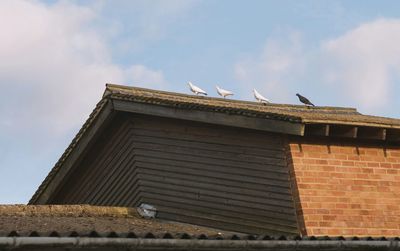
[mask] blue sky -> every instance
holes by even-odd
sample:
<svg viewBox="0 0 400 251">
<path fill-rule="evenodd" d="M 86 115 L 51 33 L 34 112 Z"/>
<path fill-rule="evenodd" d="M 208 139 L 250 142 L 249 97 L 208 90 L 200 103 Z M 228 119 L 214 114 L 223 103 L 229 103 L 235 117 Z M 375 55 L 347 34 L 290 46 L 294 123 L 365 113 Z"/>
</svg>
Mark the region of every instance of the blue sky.
<svg viewBox="0 0 400 251">
<path fill-rule="evenodd" d="M 0 102 L 1 121 L 0 128 L 0 203 L 26 203 L 68 145 L 100 98 L 107 82 L 188 93 L 186 82 L 190 80 L 215 96 L 215 83 L 235 92 L 234 99 L 253 100 L 251 91 L 254 87 L 275 103 L 298 103 L 295 93 L 299 92 L 310 98 L 317 105 L 357 107 L 361 113 L 400 118 L 400 99 L 396 98 L 400 91 L 400 31 L 400 1 L 331 1 L 203 0 L 57 1 L 0 0 L 0 28 L 2 35 L 0 42 L 0 84 L 3 96 Z"/>
</svg>

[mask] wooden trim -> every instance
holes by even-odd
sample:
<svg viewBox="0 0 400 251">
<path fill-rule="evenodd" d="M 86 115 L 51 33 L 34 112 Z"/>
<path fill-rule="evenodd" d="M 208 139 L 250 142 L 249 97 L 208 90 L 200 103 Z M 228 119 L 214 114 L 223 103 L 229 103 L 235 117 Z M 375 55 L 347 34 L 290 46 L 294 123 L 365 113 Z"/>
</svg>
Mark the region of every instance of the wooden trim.
<svg viewBox="0 0 400 251">
<path fill-rule="evenodd" d="M 246 117 L 242 115 L 225 114 L 216 112 L 181 109 L 150 104 L 138 103 L 121 100 L 113 100 L 114 109 L 118 111 L 122 111 L 157 116 L 194 121 L 206 123 L 222 125 L 243 128 L 280 133 L 295 135 L 303 135 L 303 124 L 299 123 L 278 120 L 274 119 L 262 118 Z"/>
<path fill-rule="evenodd" d="M 56 190 L 60 187 L 61 183 L 65 181 L 65 177 L 69 172 L 82 155 L 82 152 L 88 149 L 87 146 L 92 143 L 95 137 L 98 136 L 99 132 L 107 124 L 106 122 L 110 121 L 114 114 L 112 104 L 111 102 L 107 102 L 107 103 L 100 112 L 94 122 L 87 130 L 82 136 L 76 145 L 63 163 L 61 168 L 60 168 L 48 184 L 43 190 L 37 199 L 32 203 L 37 204 L 47 204 L 48 202 L 55 193 Z"/>
</svg>

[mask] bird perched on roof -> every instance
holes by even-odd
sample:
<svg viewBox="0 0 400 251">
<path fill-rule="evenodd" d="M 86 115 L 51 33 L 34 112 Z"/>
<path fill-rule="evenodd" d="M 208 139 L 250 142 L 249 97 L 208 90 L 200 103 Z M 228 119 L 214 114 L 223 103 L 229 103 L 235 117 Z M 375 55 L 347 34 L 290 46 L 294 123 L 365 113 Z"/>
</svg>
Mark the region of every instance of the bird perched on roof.
<svg viewBox="0 0 400 251">
<path fill-rule="evenodd" d="M 198 87 L 194 85 L 189 81 L 188 84 L 190 88 L 191 91 L 197 95 L 201 94 L 206 95 L 208 94 L 205 91 Z"/>
<path fill-rule="evenodd" d="M 270 103 L 270 101 L 259 93 L 256 89 L 253 89 L 254 96 L 257 101 L 261 103 Z"/>
<path fill-rule="evenodd" d="M 234 95 L 233 92 L 226 90 L 222 89 L 218 86 L 216 86 L 216 87 L 218 94 L 224 98 L 228 97 L 226 96 L 230 96 Z"/>
<path fill-rule="evenodd" d="M 297 93 L 296 96 L 299 98 L 300 102 L 301 102 L 307 106 L 316 106 L 312 103 L 311 102 L 311 101 L 305 97 Z"/>
</svg>

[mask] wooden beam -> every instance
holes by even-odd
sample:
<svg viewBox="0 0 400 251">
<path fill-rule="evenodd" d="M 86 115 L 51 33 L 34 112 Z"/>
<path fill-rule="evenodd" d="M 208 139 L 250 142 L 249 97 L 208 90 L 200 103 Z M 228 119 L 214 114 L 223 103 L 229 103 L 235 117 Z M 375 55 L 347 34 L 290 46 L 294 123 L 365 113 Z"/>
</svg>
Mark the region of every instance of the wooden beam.
<svg viewBox="0 0 400 251">
<path fill-rule="evenodd" d="M 113 100 L 113 105 L 115 110 L 120 111 L 164 117 L 187 120 L 228 126 L 251 129 L 295 135 L 303 135 L 304 131 L 304 125 L 301 123 L 292 122 L 266 118 L 247 117 L 242 115 L 229 114 L 210 111 L 204 111 L 189 109 L 182 109 L 171 107 L 141 103 L 136 103 L 131 101 L 119 100 Z"/>
<path fill-rule="evenodd" d="M 308 136 L 329 136 L 329 134 L 330 126 L 326 124 L 306 124 L 305 127 L 305 135 Z"/>
<path fill-rule="evenodd" d="M 346 125 L 330 125 L 329 136 L 336 137 L 352 138 L 356 138 L 358 133 L 358 127 L 354 126 Z"/>
<path fill-rule="evenodd" d="M 381 140 L 385 140 L 386 138 L 386 130 L 385 128 L 367 127 L 359 127 L 358 129 L 358 133 L 357 137 L 361 139 L 368 139 Z"/>
</svg>

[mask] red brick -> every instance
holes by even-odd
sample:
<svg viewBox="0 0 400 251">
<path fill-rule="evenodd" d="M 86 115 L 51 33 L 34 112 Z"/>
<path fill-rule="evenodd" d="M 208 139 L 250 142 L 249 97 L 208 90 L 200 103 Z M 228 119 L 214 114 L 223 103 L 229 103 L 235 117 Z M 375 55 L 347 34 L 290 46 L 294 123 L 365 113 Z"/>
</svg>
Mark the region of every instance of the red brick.
<svg viewBox="0 0 400 251">
<path fill-rule="evenodd" d="M 370 167 L 379 167 L 380 165 L 380 163 L 378 162 L 367 162 L 367 166 Z"/>
<path fill-rule="evenodd" d="M 342 235 L 342 233 L 340 229 L 328 229 L 327 232 L 325 231 L 322 233 L 320 234 L 324 234 L 326 233 L 328 235 L 333 236 L 337 236 Z"/>
<path fill-rule="evenodd" d="M 390 151 L 389 154 L 389 156 L 395 157 L 399 157 L 400 159 L 400 151 Z"/>
<path fill-rule="evenodd" d="M 359 161 L 360 161 L 360 157 L 355 155 L 349 155 L 347 156 L 348 160 Z"/>
<path fill-rule="evenodd" d="M 298 187 L 294 182 L 294 189 L 298 189 L 297 207 L 303 206 L 303 210 L 298 210 L 300 222 L 302 233 L 320 235 L 344 235 L 348 236 L 355 235 L 389 236 L 400 235 L 400 149 L 389 149 L 385 152 L 382 147 L 342 146 L 329 143 L 330 147 L 322 140 L 317 144 L 301 144 L 302 148 L 301 154 L 298 143 L 291 143 L 290 148 L 293 160 L 292 182 L 296 178 Z"/>
<path fill-rule="evenodd" d="M 335 154 L 334 157 L 334 159 L 339 160 L 347 160 L 347 155 L 343 154 Z"/>
<path fill-rule="evenodd" d="M 380 167 L 387 168 L 392 168 L 392 164 L 390 163 L 380 163 L 380 165 L 379 163 Z"/>
</svg>

